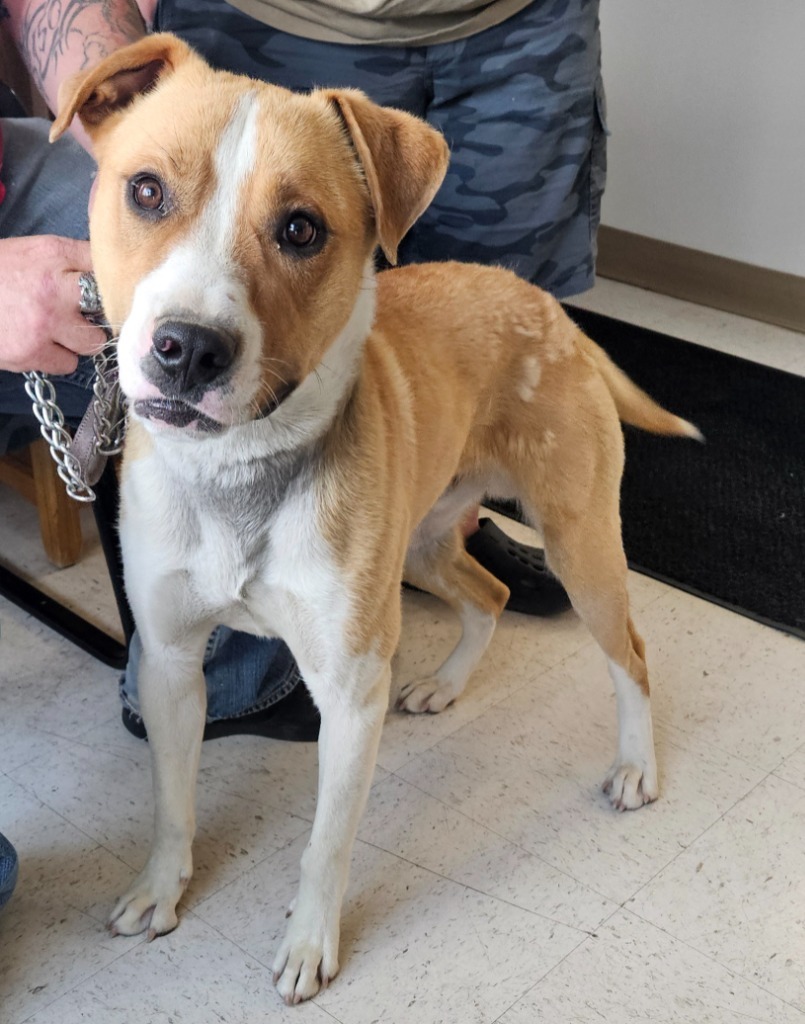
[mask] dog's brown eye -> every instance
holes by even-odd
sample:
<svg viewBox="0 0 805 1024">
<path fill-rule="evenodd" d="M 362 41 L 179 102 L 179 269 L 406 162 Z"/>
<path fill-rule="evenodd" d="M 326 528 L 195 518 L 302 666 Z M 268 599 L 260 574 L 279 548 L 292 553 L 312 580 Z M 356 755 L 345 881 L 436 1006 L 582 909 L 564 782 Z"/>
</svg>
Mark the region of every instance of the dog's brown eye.
<svg viewBox="0 0 805 1024">
<path fill-rule="evenodd" d="M 286 224 L 283 234 L 284 240 L 298 248 L 308 247 L 316 241 L 318 234 L 318 229 L 310 218 L 301 214 L 295 214 Z"/>
<path fill-rule="evenodd" d="M 316 256 L 326 245 L 328 238 L 328 231 L 322 220 L 315 214 L 303 208 L 296 208 L 287 213 L 277 224 L 275 237 L 279 249 L 288 257 L 295 259 L 307 259 Z"/>
<path fill-rule="evenodd" d="M 159 211 L 164 205 L 164 193 L 162 185 L 156 178 L 146 176 L 135 180 L 132 184 L 132 197 L 136 205 L 145 211 L 154 212 Z"/>
</svg>

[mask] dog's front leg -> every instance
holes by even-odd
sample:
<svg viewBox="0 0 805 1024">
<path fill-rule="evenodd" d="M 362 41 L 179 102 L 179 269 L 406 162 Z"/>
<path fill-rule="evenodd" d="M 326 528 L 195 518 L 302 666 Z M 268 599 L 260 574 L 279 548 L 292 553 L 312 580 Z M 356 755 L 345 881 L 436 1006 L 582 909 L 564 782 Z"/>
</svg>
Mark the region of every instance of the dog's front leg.
<svg viewBox="0 0 805 1024">
<path fill-rule="evenodd" d="M 312 997 L 337 974 L 341 907 L 348 880 L 349 864 L 357 830 L 372 780 L 382 726 L 388 705 L 391 664 L 371 654 L 348 659 L 333 675 L 302 670 L 322 715 L 319 742 L 319 785 L 317 806 L 311 837 L 302 857 L 300 885 L 287 930 L 273 966 L 277 989 L 288 1005 Z"/>
<path fill-rule="evenodd" d="M 138 685 L 142 712 L 150 743 L 155 801 L 155 823 L 153 844 L 147 864 L 130 889 L 118 902 L 110 918 L 109 927 L 113 934 L 136 934 L 147 929 L 149 940 L 173 930 L 177 925 L 176 907 L 192 875 L 191 845 L 195 829 L 194 795 L 206 710 L 206 692 L 202 667 L 204 636 L 185 637 L 181 646 L 160 644 L 143 638 L 144 648 L 139 670 Z"/>
</svg>

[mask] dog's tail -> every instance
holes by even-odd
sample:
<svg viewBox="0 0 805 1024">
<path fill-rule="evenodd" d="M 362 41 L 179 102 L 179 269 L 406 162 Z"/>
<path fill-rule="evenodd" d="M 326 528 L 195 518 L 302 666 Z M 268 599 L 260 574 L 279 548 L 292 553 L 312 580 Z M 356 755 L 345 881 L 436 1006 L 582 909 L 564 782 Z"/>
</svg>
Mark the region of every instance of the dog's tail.
<svg viewBox="0 0 805 1024">
<path fill-rule="evenodd" d="M 635 384 L 609 357 L 597 344 L 582 334 L 584 348 L 594 361 L 611 394 L 621 421 L 649 432 L 658 434 L 688 437 L 703 442 L 704 437 L 699 429 L 693 424 L 665 410 Z"/>
</svg>

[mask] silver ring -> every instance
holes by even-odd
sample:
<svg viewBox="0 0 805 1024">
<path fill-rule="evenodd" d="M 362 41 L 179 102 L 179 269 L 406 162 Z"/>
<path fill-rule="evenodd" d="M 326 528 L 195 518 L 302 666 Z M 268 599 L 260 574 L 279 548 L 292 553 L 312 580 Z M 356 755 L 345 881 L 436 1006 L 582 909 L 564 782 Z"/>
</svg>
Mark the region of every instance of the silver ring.
<svg viewBox="0 0 805 1024">
<path fill-rule="evenodd" d="M 94 274 L 88 272 L 79 274 L 79 309 L 82 315 L 86 317 L 91 317 L 96 316 L 102 313 L 102 304 L 96 280 Z"/>
</svg>

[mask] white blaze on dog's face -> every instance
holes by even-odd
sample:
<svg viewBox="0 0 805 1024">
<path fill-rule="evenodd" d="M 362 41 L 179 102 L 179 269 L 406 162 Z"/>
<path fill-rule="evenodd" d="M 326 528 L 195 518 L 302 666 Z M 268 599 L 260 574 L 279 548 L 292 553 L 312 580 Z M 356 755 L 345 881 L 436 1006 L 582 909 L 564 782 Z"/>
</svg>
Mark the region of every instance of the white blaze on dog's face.
<svg viewBox="0 0 805 1024">
<path fill-rule="evenodd" d="M 377 239 L 393 260 L 400 238 L 433 197 L 446 167 L 446 145 L 432 129 L 408 115 L 379 109 L 358 93 L 321 91 L 305 96 L 212 69 L 176 38 L 160 34 L 127 48 L 66 85 L 53 135 L 63 132 L 76 111 L 91 134 L 100 165 L 91 214 L 93 261 L 109 322 L 119 331 L 120 382 L 135 412 L 155 428 L 169 426 L 203 433 L 264 417 L 316 369 L 346 327 L 364 337 L 371 323 L 370 262 Z M 366 314 L 354 316 L 362 300 Z"/>
</svg>

